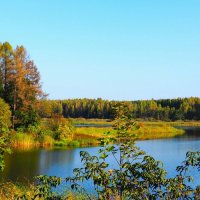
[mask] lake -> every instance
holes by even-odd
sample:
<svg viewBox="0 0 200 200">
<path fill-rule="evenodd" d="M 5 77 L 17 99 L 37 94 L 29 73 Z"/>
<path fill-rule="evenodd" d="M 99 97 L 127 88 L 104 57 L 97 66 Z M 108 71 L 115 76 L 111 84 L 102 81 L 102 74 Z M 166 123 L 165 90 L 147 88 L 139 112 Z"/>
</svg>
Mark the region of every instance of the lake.
<svg viewBox="0 0 200 200">
<path fill-rule="evenodd" d="M 28 151 L 15 151 L 10 155 L 6 155 L 5 159 L 6 165 L 4 172 L 0 174 L 1 180 L 8 181 L 8 180 L 15 181 L 20 181 L 24 182 L 33 180 L 33 177 L 40 174 L 53 175 L 64 177 L 71 176 L 74 168 L 81 167 L 81 164 L 79 155 L 80 151 L 87 151 L 92 154 L 94 154 L 98 151 L 99 147 L 89 147 L 87 148 L 61 149 L 47 150 L 49 149 L 40 149 Z M 186 127 L 186 134 L 175 138 L 154 140 L 138 141 L 137 144 L 141 149 L 145 151 L 156 159 L 162 161 L 166 170 L 168 171 L 168 176 L 174 176 L 176 172 L 176 166 L 181 164 L 185 157 L 186 151 L 200 151 L 200 127 L 197 128 L 193 127 Z M 115 166 L 115 161 L 111 159 L 110 162 Z M 192 174 L 196 177 L 198 174 Z"/>
</svg>

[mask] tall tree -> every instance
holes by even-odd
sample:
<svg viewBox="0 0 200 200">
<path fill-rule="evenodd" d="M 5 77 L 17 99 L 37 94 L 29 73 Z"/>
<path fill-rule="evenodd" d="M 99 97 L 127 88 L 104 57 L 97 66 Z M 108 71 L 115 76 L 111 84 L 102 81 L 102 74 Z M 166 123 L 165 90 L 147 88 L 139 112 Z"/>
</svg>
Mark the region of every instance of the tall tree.
<svg viewBox="0 0 200 200">
<path fill-rule="evenodd" d="M 41 87 L 40 80 L 40 75 L 35 64 L 28 56 L 26 50 L 23 46 L 17 46 L 14 51 L 9 43 L 5 42 L 0 47 L 0 87 L 1 85 L 0 96 L 10 105 L 12 112 L 12 123 L 14 128 L 14 122 L 16 121 L 19 123 L 25 123 L 26 126 L 31 123 L 34 123 L 37 117 L 36 114 L 36 107 L 37 101 L 43 94 Z"/>
<path fill-rule="evenodd" d="M 0 97 L 2 97 L 7 103 L 11 104 L 12 100 L 11 96 L 13 84 L 12 79 L 12 74 L 14 69 L 13 60 L 13 50 L 11 45 L 7 42 L 0 44 Z"/>
<path fill-rule="evenodd" d="M 36 66 L 33 61 L 28 58 L 26 50 L 23 46 L 18 46 L 14 52 L 14 60 L 15 72 L 13 75 L 14 87 L 15 85 L 13 92 L 13 107 L 12 105 L 14 115 L 13 116 L 13 117 L 17 116 L 20 120 L 24 121 L 25 118 L 26 120 L 27 125 L 30 123 L 28 119 L 30 116 L 30 120 L 33 120 L 33 116 L 35 112 L 37 103 L 37 100 L 41 97 L 43 93 L 41 88 L 40 79 L 40 75 L 38 71 Z"/>
</svg>

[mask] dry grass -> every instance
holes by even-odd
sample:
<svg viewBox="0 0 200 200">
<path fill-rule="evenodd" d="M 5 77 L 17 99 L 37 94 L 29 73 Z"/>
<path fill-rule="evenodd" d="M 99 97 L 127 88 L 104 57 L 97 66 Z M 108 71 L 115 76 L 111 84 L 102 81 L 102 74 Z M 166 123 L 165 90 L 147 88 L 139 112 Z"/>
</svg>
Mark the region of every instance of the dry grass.
<svg viewBox="0 0 200 200">
<path fill-rule="evenodd" d="M 15 148 L 19 148 L 17 147 L 27 149 L 32 148 L 39 145 L 39 144 L 40 143 L 35 141 L 33 136 L 29 134 L 21 133 L 16 133 L 16 134 L 12 136 L 11 146 Z"/>
<path fill-rule="evenodd" d="M 73 124 L 91 124 L 96 125 L 94 124 L 99 125 L 112 125 L 112 124 L 111 120 L 107 119 L 92 119 L 78 118 L 70 118 L 70 120 L 71 120 Z"/>
</svg>

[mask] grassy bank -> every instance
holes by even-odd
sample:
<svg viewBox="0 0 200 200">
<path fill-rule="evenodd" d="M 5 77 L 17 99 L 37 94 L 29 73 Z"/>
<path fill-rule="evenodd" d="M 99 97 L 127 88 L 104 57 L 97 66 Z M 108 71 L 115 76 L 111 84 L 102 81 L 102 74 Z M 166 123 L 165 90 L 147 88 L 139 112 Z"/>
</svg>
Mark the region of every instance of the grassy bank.
<svg viewBox="0 0 200 200">
<path fill-rule="evenodd" d="M 154 126 L 161 126 L 165 125 L 174 126 L 181 126 L 183 127 L 188 126 L 193 127 L 197 127 L 199 126 L 200 128 L 200 121 L 177 121 L 173 122 L 157 121 L 149 121 L 137 120 L 138 123 L 141 124 L 149 125 Z"/>
<path fill-rule="evenodd" d="M 169 124 L 168 123 L 148 124 L 150 123 L 140 123 L 140 128 L 132 133 L 136 135 L 136 139 L 139 140 L 154 139 L 165 138 L 174 137 L 179 135 L 184 134 L 184 130 L 175 128 Z M 100 128 L 89 127 L 85 128 L 86 127 L 82 127 L 80 128 L 76 128 L 76 139 L 80 139 L 89 138 L 92 140 L 100 138 L 100 137 L 104 137 L 104 132 L 110 131 L 111 135 L 111 136 L 115 137 L 116 135 L 115 131 L 110 127 Z"/>
<path fill-rule="evenodd" d="M 24 149 L 28 149 L 42 147 L 50 147 L 54 146 L 55 141 L 54 140 L 51 136 L 45 135 L 41 141 L 39 138 L 37 138 L 35 134 L 27 133 L 15 132 L 17 133 L 12 134 L 11 137 L 11 147 L 16 148 Z"/>
<path fill-rule="evenodd" d="M 85 123 L 85 125 L 89 124 L 98 125 L 112 125 L 112 121 L 108 119 L 93 119 L 77 118 L 70 118 L 70 120 L 71 120 L 73 124 L 79 124 L 84 125 Z"/>
<path fill-rule="evenodd" d="M 174 126 L 200 126 L 200 121 L 180 121 L 182 120 L 172 122 L 164 121 L 150 121 L 141 119 L 137 119 L 135 120 L 139 123 L 142 123 L 152 125 L 161 125 L 168 124 Z M 70 119 L 73 123 L 74 124 L 81 124 L 86 125 L 90 124 L 103 125 L 112 125 L 112 121 L 108 119 L 93 119 L 77 118 L 70 118 Z"/>
<path fill-rule="evenodd" d="M 96 125 L 112 125 L 112 122 L 107 120 L 97 119 L 92 119 L 88 120 L 84 119 L 73 119 L 72 124 L 92 125 L 93 127 L 74 127 L 72 130 L 72 137 L 59 138 L 55 139 L 55 132 L 51 130 L 45 129 L 46 125 L 43 129 L 42 133 L 37 134 L 33 131 L 29 131 L 28 133 L 16 132 L 11 135 L 11 146 L 17 148 L 22 148 L 26 149 L 40 147 L 46 147 L 50 148 L 59 147 L 76 147 L 95 146 L 99 145 L 97 139 L 103 137 L 105 132 L 110 131 L 112 137 L 115 137 L 115 131 L 110 127 L 94 127 Z M 184 130 L 175 128 L 177 126 L 182 126 L 182 127 L 186 126 L 195 127 L 200 126 L 200 121 L 189 121 L 185 122 L 181 121 L 173 122 L 149 121 L 144 121 L 138 120 L 137 123 L 139 124 L 140 128 L 134 132 L 137 140 L 157 139 L 175 137 L 179 135 L 184 134 Z M 45 123 L 49 123 L 45 119 Z"/>
<path fill-rule="evenodd" d="M 170 125 L 175 126 L 182 126 L 185 127 L 183 126 L 194 127 L 198 127 L 199 126 L 200 128 L 200 121 L 179 121 L 175 122 L 170 122 Z"/>
<path fill-rule="evenodd" d="M 167 138 L 176 137 L 176 136 L 184 134 L 186 132 L 182 129 L 178 129 L 174 127 L 170 124 L 166 122 L 155 122 L 153 123 L 145 122 L 143 123 L 139 123 L 140 128 L 137 131 L 136 129 L 137 139 L 139 140 L 156 139 Z"/>
</svg>

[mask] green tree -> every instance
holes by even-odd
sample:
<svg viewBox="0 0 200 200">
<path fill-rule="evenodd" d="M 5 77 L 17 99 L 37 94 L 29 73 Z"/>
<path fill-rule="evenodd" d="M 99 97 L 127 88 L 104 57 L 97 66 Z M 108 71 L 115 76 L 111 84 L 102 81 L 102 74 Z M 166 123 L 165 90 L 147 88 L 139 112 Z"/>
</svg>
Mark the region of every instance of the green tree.
<svg viewBox="0 0 200 200">
<path fill-rule="evenodd" d="M 4 167 L 4 155 L 6 152 L 10 152 L 10 149 L 8 147 L 8 138 L 7 134 L 11 125 L 11 112 L 9 108 L 9 105 L 7 104 L 0 98 L 0 171 L 2 171 Z"/>
<path fill-rule="evenodd" d="M 13 61 L 13 50 L 11 45 L 7 42 L 0 44 L 0 97 L 3 98 L 10 106 L 12 103 L 13 99 L 11 98 L 12 94 L 13 85 L 13 81 L 12 77 L 14 72 Z"/>
<path fill-rule="evenodd" d="M 3 133 L 7 132 L 8 130 L 11 125 L 11 113 L 9 105 L 5 103 L 3 99 L 0 98 L 0 136 L 4 134 Z"/>
</svg>

